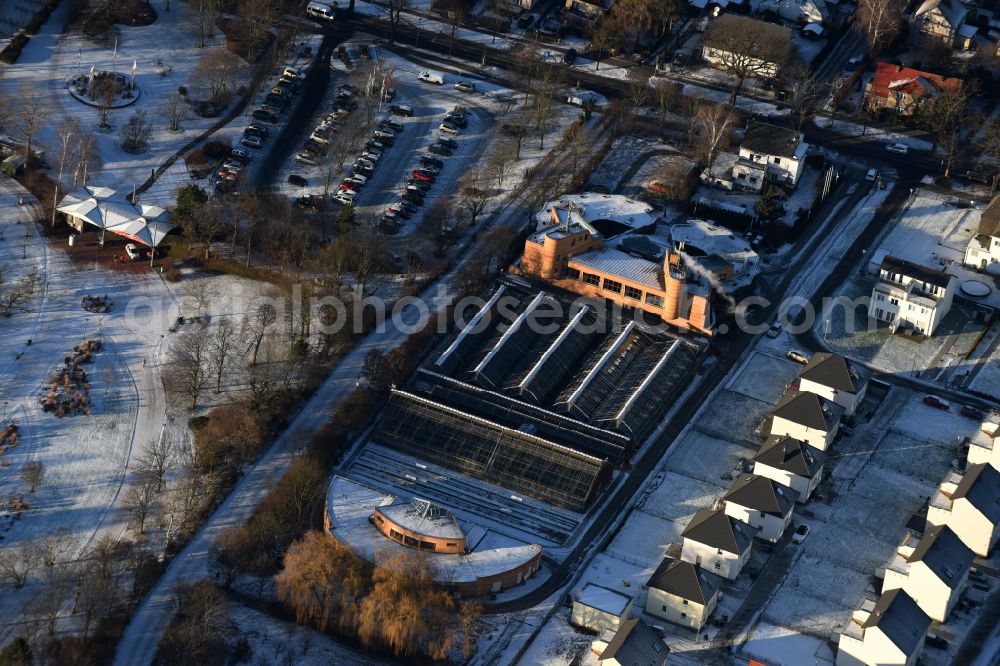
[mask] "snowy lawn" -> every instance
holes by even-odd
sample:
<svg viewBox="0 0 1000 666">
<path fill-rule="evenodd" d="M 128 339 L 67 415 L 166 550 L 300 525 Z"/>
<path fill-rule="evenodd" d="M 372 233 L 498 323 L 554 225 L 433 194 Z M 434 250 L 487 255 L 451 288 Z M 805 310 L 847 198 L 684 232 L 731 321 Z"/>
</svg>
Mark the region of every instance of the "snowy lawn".
<svg viewBox="0 0 1000 666">
<path fill-rule="evenodd" d="M 755 432 L 758 428 L 770 415 L 773 405 L 766 402 L 731 391 L 725 390 L 718 393 L 712 407 L 713 418 L 699 421 L 698 428 L 707 434 L 722 439 L 733 439 L 746 442 L 752 446 L 759 445 L 761 439 Z M 768 384 L 773 381 L 768 379 Z"/>
<path fill-rule="evenodd" d="M 834 652 L 822 640 L 794 632 L 782 627 L 761 623 L 755 630 L 747 644 L 742 647 L 742 654 L 759 659 L 775 666 L 822 666 L 834 664 Z"/>
<path fill-rule="evenodd" d="M 737 373 L 726 384 L 727 390 L 773 405 L 777 404 L 786 386 L 796 378 L 804 366 L 784 357 L 755 351 Z"/>
<path fill-rule="evenodd" d="M 541 666 L 564 666 L 571 663 L 579 663 L 579 659 L 589 654 L 590 644 L 597 636 L 580 631 L 569 624 L 569 614 L 563 610 L 554 614 L 544 626 L 538 637 L 524 654 L 519 663 Z"/>
<path fill-rule="evenodd" d="M 732 479 L 738 475 L 737 469 L 741 459 L 748 460 L 752 458 L 757 449 L 745 442 L 735 442 L 710 436 L 696 429 L 692 429 L 684 436 L 683 445 L 678 447 L 669 459 L 669 468 L 674 472 L 719 487 L 728 488 Z"/>
<path fill-rule="evenodd" d="M 686 523 L 699 509 L 711 507 L 724 493 L 728 483 L 724 487 L 720 484 L 711 484 L 668 470 L 660 486 L 647 497 L 642 508 L 646 512 L 670 520 Z M 722 461 L 718 461 L 721 473 Z M 668 469 L 672 467 L 668 463 Z"/>
<path fill-rule="evenodd" d="M 609 545 L 604 552 L 608 555 L 630 563 L 652 567 L 658 566 L 664 555 L 666 548 L 672 543 L 681 543 L 681 534 L 683 527 L 679 522 L 664 519 L 639 510 L 633 512 L 626 521 L 618 535 Z"/>
</svg>

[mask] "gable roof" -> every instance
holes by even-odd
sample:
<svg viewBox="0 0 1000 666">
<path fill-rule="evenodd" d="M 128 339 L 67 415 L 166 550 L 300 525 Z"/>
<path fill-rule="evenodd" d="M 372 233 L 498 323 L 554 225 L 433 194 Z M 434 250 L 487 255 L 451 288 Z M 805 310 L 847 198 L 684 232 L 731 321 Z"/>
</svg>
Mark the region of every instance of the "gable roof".
<svg viewBox="0 0 1000 666">
<path fill-rule="evenodd" d="M 941 15 L 945 18 L 952 29 L 956 28 L 965 20 L 968 10 L 963 3 L 950 0 L 924 0 L 914 13 L 914 17 L 920 17 L 937 9 L 939 10 Z"/>
<path fill-rule="evenodd" d="M 943 90 L 957 90 L 963 84 L 963 80 L 955 77 L 947 78 L 940 75 L 900 66 L 880 60 L 876 65 L 874 75 L 867 88 L 867 94 L 879 97 L 886 98 L 896 92 L 906 94 L 916 98 L 928 98 L 935 97 Z"/>
<path fill-rule="evenodd" d="M 723 500 L 754 510 L 763 512 L 770 515 L 783 516 L 790 512 L 798 496 L 797 492 L 765 477 L 747 473 L 743 473 L 735 481 Z"/>
<path fill-rule="evenodd" d="M 666 656 L 670 649 L 660 636 L 637 617 L 623 622 L 611 641 L 598 658 L 598 662 L 614 658 L 623 666 L 663 666 L 666 662 Z"/>
<path fill-rule="evenodd" d="M 943 582 L 950 588 L 954 589 L 959 583 L 973 561 L 974 554 L 948 526 L 939 526 L 927 531 L 908 559 L 910 563 L 921 561 Z"/>
<path fill-rule="evenodd" d="M 745 149 L 758 153 L 793 158 L 802 140 L 802 134 L 793 130 L 761 122 L 750 122 L 746 129 L 744 138 L 740 145 Z"/>
<path fill-rule="evenodd" d="M 954 277 L 949 273 L 928 267 L 895 256 L 887 255 L 883 259 L 880 269 L 893 273 L 898 273 L 923 282 L 941 287 L 946 289 Z"/>
<path fill-rule="evenodd" d="M 792 38 L 792 32 L 789 28 L 772 23 L 735 14 L 724 13 L 712 21 L 702 41 L 703 47 L 714 48 L 724 52 L 735 41 L 740 47 L 740 52 L 749 54 L 765 62 L 781 64 L 787 54 Z M 745 36 L 753 41 L 745 41 L 733 35 Z"/>
<path fill-rule="evenodd" d="M 824 452 L 795 438 L 788 436 L 771 435 L 752 460 L 759 462 L 774 468 L 789 472 L 798 476 L 812 478 L 822 467 L 827 457 Z"/>
<path fill-rule="evenodd" d="M 716 593 L 721 585 L 721 577 L 708 572 L 695 564 L 667 556 L 661 563 L 652 575 L 648 582 L 648 587 L 657 589 L 697 603 L 705 606 Z"/>
<path fill-rule="evenodd" d="M 995 237 L 1000 237 L 1000 194 L 992 199 L 988 206 L 982 212 L 980 220 L 978 234 Z"/>
<path fill-rule="evenodd" d="M 820 431 L 830 431 L 843 411 L 842 407 L 824 399 L 813 393 L 806 391 L 789 390 L 784 393 L 774 411 L 772 415 Z"/>
<path fill-rule="evenodd" d="M 927 631 L 931 620 L 909 595 L 899 587 L 881 596 L 868 618 L 862 626 L 866 628 L 877 627 L 907 656 L 913 655 Z"/>
<path fill-rule="evenodd" d="M 699 543 L 734 554 L 740 555 L 750 547 L 753 539 L 754 531 L 749 525 L 732 517 L 727 515 L 722 510 L 699 509 L 682 533 L 682 537 L 691 539 Z"/>
<path fill-rule="evenodd" d="M 843 392 L 857 394 L 871 376 L 871 371 L 865 368 L 852 363 L 842 356 L 838 354 L 827 352 L 818 352 L 813 354 L 808 364 L 800 373 L 800 378 Z"/>
<path fill-rule="evenodd" d="M 952 496 L 952 501 L 964 498 L 977 509 L 994 525 L 1000 524 L 1000 472 L 992 465 L 985 463 L 970 465 Z"/>
</svg>

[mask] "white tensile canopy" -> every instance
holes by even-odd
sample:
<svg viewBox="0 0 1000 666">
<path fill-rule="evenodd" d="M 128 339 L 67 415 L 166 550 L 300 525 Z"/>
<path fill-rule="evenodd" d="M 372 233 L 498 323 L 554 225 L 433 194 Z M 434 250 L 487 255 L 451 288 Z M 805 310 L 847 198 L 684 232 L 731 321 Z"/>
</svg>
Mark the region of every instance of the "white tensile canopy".
<svg viewBox="0 0 1000 666">
<path fill-rule="evenodd" d="M 113 189 L 97 186 L 86 186 L 64 196 L 57 206 L 58 211 L 104 230 L 123 236 L 152 248 L 156 247 L 171 230 L 176 226 L 169 221 L 170 214 L 160 207 L 142 204 L 134 205 Z"/>
</svg>

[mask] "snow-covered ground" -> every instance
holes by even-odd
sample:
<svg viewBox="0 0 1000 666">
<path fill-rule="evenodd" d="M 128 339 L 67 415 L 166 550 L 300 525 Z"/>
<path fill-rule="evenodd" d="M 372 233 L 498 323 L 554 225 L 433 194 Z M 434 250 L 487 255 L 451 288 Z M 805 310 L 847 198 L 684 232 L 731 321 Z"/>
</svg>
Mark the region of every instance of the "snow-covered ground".
<svg viewBox="0 0 1000 666">
<path fill-rule="evenodd" d="M 817 127 L 824 129 L 830 129 L 843 134 L 858 136 L 869 136 L 886 143 L 897 142 L 905 143 L 914 151 L 928 152 L 932 150 L 932 144 L 928 141 L 920 139 L 892 130 L 872 127 L 850 121 L 817 116 L 813 119 Z"/>
</svg>

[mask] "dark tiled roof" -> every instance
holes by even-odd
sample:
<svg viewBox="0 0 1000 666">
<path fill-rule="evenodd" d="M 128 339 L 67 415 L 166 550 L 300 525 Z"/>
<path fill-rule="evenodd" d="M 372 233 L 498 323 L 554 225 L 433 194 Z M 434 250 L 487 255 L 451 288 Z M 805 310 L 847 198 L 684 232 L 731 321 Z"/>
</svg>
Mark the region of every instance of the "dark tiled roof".
<svg viewBox="0 0 1000 666">
<path fill-rule="evenodd" d="M 889 272 L 902 274 L 926 283 L 946 288 L 953 277 L 948 273 L 917 264 L 888 254 L 881 263 L 881 269 Z"/>
<path fill-rule="evenodd" d="M 792 422 L 820 431 L 829 431 L 838 420 L 843 410 L 840 406 L 824 399 L 817 395 L 807 391 L 799 391 L 789 390 L 781 398 L 773 413 L 774 417 L 780 417 Z"/>
<path fill-rule="evenodd" d="M 823 465 L 827 457 L 825 453 L 799 440 L 789 436 L 783 436 L 771 435 L 752 460 L 799 476 L 811 478 Z"/>
<path fill-rule="evenodd" d="M 697 603 L 705 606 L 719 589 L 722 579 L 718 576 L 708 572 L 694 564 L 666 556 L 649 580 L 648 587 L 657 589 Z"/>
<path fill-rule="evenodd" d="M 998 194 L 982 212 L 979 227 L 979 234 L 989 236 L 1000 237 L 1000 196 Z"/>
<path fill-rule="evenodd" d="M 983 463 L 970 466 L 952 496 L 953 500 L 965 498 L 985 516 L 994 525 L 1000 524 L 1000 472 L 990 464 Z"/>
<path fill-rule="evenodd" d="M 598 660 L 602 661 L 614 658 L 623 666 L 665 666 L 670 649 L 660 636 L 637 617 L 624 622 L 601 655 Z"/>
<path fill-rule="evenodd" d="M 744 473 L 739 476 L 725 496 L 725 500 L 750 509 L 763 512 L 772 515 L 783 516 L 790 512 L 798 496 L 797 492 L 767 478 L 751 474 Z"/>
<path fill-rule="evenodd" d="M 812 357 L 809 363 L 800 374 L 801 378 L 844 392 L 857 393 L 870 377 L 871 373 L 867 368 L 855 365 L 840 355 L 827 352 L 817 352 Z"/>
<path fill-rule="evenodd" d="M 895 589 L 881 596 L 863 627 L 867 628 L 876 626 L 906 655 L 913 655 L 932 621 L 919 607 L 908 594 L 901 589 Z"/>
<path fill-rule="evenodd" d="M 727 515 L 721 510 L 700 509 L 695 515 L 682 533 L 682 537 L 691 539 L 699 543 L 737 555 L 741 555 L 752 543 L 754 532 L 749 525 Z"/>
<path fill-rule="evenodd" d="M 773 155 L 790 158 L 794 157 L 803 136 L 798 132 L 781 127 L 759 122 L 750 122 L 747 127 L 744 138 L 741 144 L 741 148 L 768 155 Z"/>
<path fill-rule="evenodd" d="M 738 47 L 741 53 L 748 53 L 767 62 L 782 64 L 787 54 L 793 34 L 789 28 L 772 23 L 750 18 L 736 14 L 726 13 L 713 20 L 702 42 L 703 46 L 713 47 L 723 51 L 734 46 Z"/>
<path fill-rule="evenodd" d="M 953 589 L 957 586 L 974 559 L 974 554 L 958 537 L 948 526 L 940 526 L 927 531 L 909 558 L 908 562 L 922 561 L 940 580 Z"/>
</svg>

